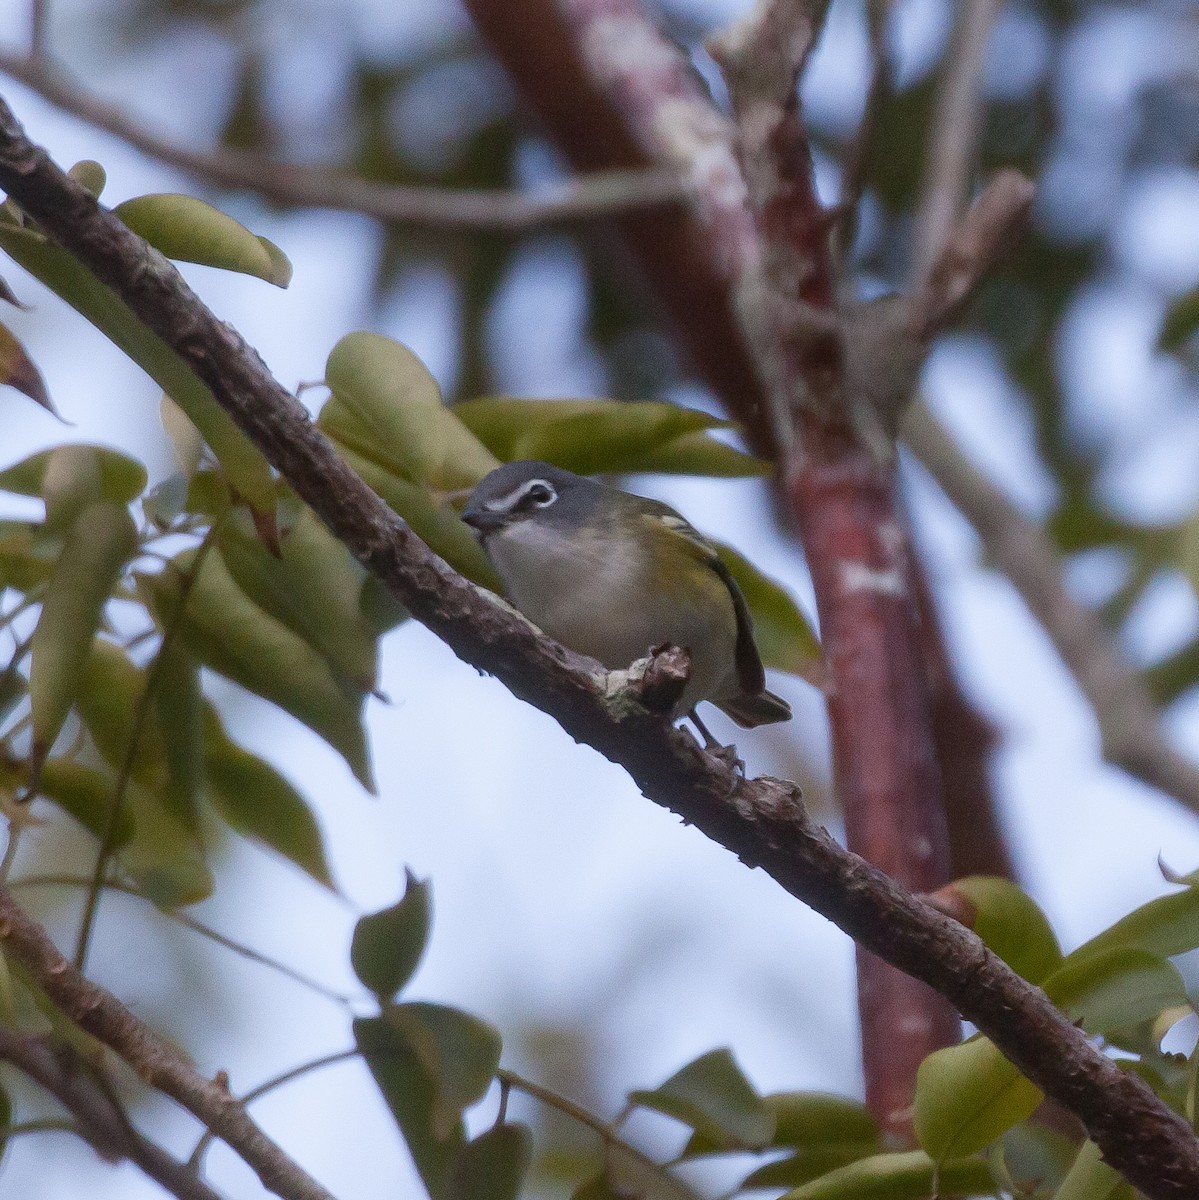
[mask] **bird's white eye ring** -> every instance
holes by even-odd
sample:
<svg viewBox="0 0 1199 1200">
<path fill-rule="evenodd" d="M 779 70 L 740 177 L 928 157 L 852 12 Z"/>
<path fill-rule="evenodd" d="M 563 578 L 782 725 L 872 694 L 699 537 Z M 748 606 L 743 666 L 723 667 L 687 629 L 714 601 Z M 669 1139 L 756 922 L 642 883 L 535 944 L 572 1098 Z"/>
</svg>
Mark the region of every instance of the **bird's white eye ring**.
<svg viewBox="0 0 1199 1200">
<path fill-rule="evenodd" d="M 554 487 L 544 480 L 532 480 L 526 486 L 520 498 L 520 507 L 528 507 L 545 508 L 552 504 L 558 498 Z"/>
</svg>

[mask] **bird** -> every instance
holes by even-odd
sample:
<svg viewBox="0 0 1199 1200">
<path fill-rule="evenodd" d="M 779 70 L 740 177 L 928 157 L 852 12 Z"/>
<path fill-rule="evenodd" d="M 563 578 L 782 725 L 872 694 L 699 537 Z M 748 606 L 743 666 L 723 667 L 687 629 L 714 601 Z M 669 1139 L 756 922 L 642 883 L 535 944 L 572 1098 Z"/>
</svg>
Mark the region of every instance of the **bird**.
<svg viewBox="0 0 1199 1200">
<path fill-rule="evenodd" d="M 694 710 L 701 701 L 709 701 L 744 729 L 790 720 L 788 703 L 768 690 L 745 596 L 714 546 L 673 508 L 541 461 L 519 459 L 494 469 L 475 486 L 459 516 L 471 527 L 503 583 L 511 603 L 545 633 L 568 648 L 595 659 L 610 669 L 622 669 L 663 645 L 679 646 L 689 652 L 690 676 L 672 716 L 690 718 L 711 748 L 718 745 Z"/>
</svg>

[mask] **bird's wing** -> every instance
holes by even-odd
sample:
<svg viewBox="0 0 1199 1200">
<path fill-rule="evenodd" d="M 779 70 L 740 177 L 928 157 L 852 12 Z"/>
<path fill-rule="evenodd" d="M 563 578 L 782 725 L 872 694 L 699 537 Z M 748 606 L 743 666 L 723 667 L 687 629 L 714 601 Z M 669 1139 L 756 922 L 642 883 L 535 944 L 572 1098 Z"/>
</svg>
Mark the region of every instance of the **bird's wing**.
<svg viewBox="0 0 1199 1200">
<path fill-rule="evenodd" d="M 757 695 L 765 689 L 765 673 L 754 638 L 752 620 L 745 598 L 738 584 L 714 545 L 675 510 L 660 502 L 646 500 L 649 511 L 643 512 L 643 519 L 654 522 L 685 543 L 692 554 L 699 558 L 716 573 L 728 590 L 734 609 L 737 632 L 735 651 L 735 663 L 738 682 L 742 690 L 749 695 Z"/>
</svg>

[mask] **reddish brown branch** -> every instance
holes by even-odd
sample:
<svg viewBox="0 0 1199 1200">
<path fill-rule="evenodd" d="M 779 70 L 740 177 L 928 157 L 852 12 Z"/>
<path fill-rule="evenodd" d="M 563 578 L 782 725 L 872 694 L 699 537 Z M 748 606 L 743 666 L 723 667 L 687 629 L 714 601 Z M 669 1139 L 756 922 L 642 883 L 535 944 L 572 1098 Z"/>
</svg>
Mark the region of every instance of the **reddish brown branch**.
<svg viewBox="0 0 1199 1200">
<path fill-rule="evenodd" d="M 118 108 L 93 95 L 44 58 L 0 52 L 0 71 L 28 86 L 57 107 L 117 137 L 147 155 L 213 186 L 252 191 L 279 205 L 361 213 L 380 221 L 441 232 L 482 231 L 517 233 L 531 229 L 608 218 L 642 210 L 678 206 L 684 198 L 684 187 L 676 173 L 653 167 L 604 170 L 529 193 L 381 184 L 342 172 L 301 165 L 266 161 L 261 155 L 229 148 L 193 151 L 147 129 Z"/>
<path fill-rule="evenodd" d="M 111 993 L 81 976 L 58 950 L 43 929 L 4 890 L 0 889 L 0 941 L 60 1010 L 126 1061 L 144 1082 L 176 1100 L 239 1154 L 269 1191 L 288 1200 L 333 1200 L 332 1195 L 302 1170 L 279 1146 L 266 1136 L 225 1088 L 201 1075 L 180 1052 L 138 1020 Z"/>
<path fill-rule="evenodd" d="M 75 1119 L 79 1133 L 101 1157 L 111 1162 L 129 1160 L 179 1200 L 222 1200 L 192 1169 L 134 1129 L 111 1093 L 96 1080 L 89 1067 L 80 1062 L 70 1049 L 45 1035 L 24 1034 L 0 1025 L 0 1058 L 12 1063 L 56 1097 Z"/>
<path fill-rule="evenodd" d="M 0 187 L 106 284 L 201 377 L 231 416 L 352 553 L 420 620 L 470 663 L 497 676 L 514 692 L 552 714 L 568 733 L 626 768 L 648 797 L 672 810 L 838 924 L 865 948 L 934 988 L 980 1028 L 1031 1080 L 1077 1114 L 1110 1163 L 1153 1200 L 1192 1200 L 1199 1192 L 1199 1144 L 1186 1121 L 1167 1107 L 1141 1080 L 1105 1057 L 1039 990 L 1017 976 L 970 932 L 837 843 L 810 820 L 793 786 L 770 779 L 745 780 L 640 703 L 637 690 L 612 691 L 613 676 L 557 646 L 439 560 L 339 458 L 295 398 L 275 380 L 237 334 L 204 306 L 175 271 L 28 141 L 8 107 L 0 102 Z M 174 1050 L 159 1069 L 162 1045 L 107 993 L 77 976 L 43 932 L 0 891 L 0 938 L 56 1004 L 129 1060 L 149 1068 L 154 1084 L 212 1113 L 201 1118 L 227 1138 L 263 1138 L 229 1097 L 182 1065 Z M 316 1185 L 287 1194 L 325 1196 Z"/>
<path fill-rule="evenodd" d="M 842 321 L 829 239 L 830 220 L 815 194 L 809 148 L 799 113 L 797 83 L 827 5 L 806 0 L 764 0 L 738 26 L 709 46 L 724 71 L 738 122 L 749 198 L 761 234 L 767 293 L 748 319 L 761 322 L 765 386 L 777 411 L 787 413 L 792 429 L 786 472 L 787 494 L 803 537 L 817 601 L 825 660 L 832 683 L 828 703 L 836 777 L 850 847 L 914 890 L 934 891 L 949 880 L 950 857 L 915 602 L 910 589 L 913 563 L 877 397 L 855 379 L 848 363 L 879 356 L 846 340 L 891 338 L 894 315 L 879 309 L 878 320 Z M 939 996 L 864 951 L 859 953 L 858 987 L 867 1103 L 892 1135 L 909 1140 L 916 1069 L 929 1053 L 960 1038 L 958 1016 Z"/>
</svg>

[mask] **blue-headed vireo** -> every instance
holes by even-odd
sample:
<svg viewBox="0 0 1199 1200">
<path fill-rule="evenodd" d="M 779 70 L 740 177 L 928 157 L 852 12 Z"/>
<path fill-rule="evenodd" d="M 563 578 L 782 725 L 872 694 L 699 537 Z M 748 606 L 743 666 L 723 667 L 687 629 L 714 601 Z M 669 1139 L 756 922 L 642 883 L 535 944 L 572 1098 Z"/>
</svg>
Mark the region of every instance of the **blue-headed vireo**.
<svg viewBox="0 0 1199 1200">
<path fill-rule="evenodd" d="M 543 631 L 567 647 L 596 659 L 611 669 L 625 668 L 655 647 L 672 643 L 689 651 L 691 675 L 675 715 L 691 714 L 700 700 L 710 701 L 744 728 L 788 720 L 792 713 L 787 703 L 767 690 L 746 599 L 713 546 L 670 506 L 629 494 L 544 462 L 516 460 L 489 473 L 474 489 L 461 516 L 475 531 L 502 580 L 512 603 Z M 708 742 L 712 740 L 700 721 L 695 721 Z"/>
</svg>

